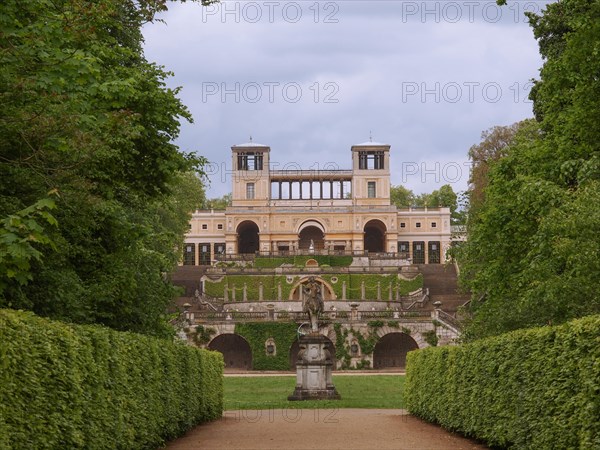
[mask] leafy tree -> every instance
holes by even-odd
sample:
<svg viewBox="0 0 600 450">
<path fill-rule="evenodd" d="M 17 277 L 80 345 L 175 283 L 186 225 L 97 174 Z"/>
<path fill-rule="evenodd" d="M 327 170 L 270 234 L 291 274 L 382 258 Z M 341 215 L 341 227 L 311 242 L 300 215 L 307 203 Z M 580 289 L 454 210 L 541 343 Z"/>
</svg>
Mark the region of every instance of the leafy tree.
<svg viewBox="0 0 600 450">
<path fill-rule="evenodd" d="M 474 294 L 471 308 L 472 318 L 467 330 L 467 338 L 477 338 L 518 328 L 563 322 L 572 318 L 600 312 L 600 293 L 597 288 L 597 281 L 600 277 L 598 238 L 600 223 L 596 206 L 600 198 L 600 131 L 597 125 L 600 119 L 600 59 L 594 57 L 600 44 L 600 2 L 588 0 L 566 0 L 548 5 L 541 16 L 528 14 L 545 63 L 531 93 L 537 122 L 528 121 L 521 125 L 499 159 L 490 162 L 484 198 L 476 210 L 470 212 L 468 242 L 463 247 L 463 282 Z"/>
<path fill-rule="evenodd" d="M 416 195 L 413 197 L 412 206 L 424 208 L 422 207 L 434 207 L 433 205 L 434 199 L 432 199 L 431 194 L 432 193 L 423 193 Z"/>
<path fill-rule="evenodd" d="M 25 216 L 23 212 L 30 205 L 39 205 L 50 189 L 58 193 L 52 216 L 58 225 L 43 232 L 52 246 L 34 245 L 29 269 L 23 265 L 28 283 L 10 283 L 11 273 L 4 265 L 0 274 L 4 289 L 0 294 L 0 307 L 25 308 L 50 317 L 79 322 L 99 322 L 116 328 L 154 334 L 168 334 L 164 312 L 175 291 L 166 276 L 178 258 L 190 211 L 200 206 L 204 198 L 201 181 L 193 172 L 200 172 L 205 159 L 181 153 L 172 142 L 179 134 L 179 119 L 191 120 L 191 116 L 176 96 L 177 90 L 166 88 L 165 80 L 170 74 L 143 57 L 141 25 L 153 20 L 155 13 L 166 9 L 165 0 L 104 0 L 100 2 L 67 0 L 22 2 L 6 0 L 0 8 L 0 92 L 3 106 L 0 113 L 0 217 Z M 6 219 L 3 223 L 3 237 L 11 232 Z"/>
<path fill-rule="evenodd" d="M 489 165 L 493 162 L 506 155 L 508 147 L 512 144 L 515 135 L 523 125 L 533 119 L 529 119 L 506 126 L 496 126 L 482 132 L 481 137 L 482 141 L 478 144 L 473 145 L 469 150 L 468 154 L 472 164 L 469 181 L 470 185 L 469 192 L 469 203 L 471 208 L 475 208 L 483 202 L 488 181 L 488 177 Z"/>
<path fill-rule="evenodd" d="M 42 253 L 36 247 L 53 244 L 40 221 L 45 222 L 53 226 L 57 224 L 56 220 L 48 211 L 56 206 L 52 199 L 48 198 L 39 201 L 35 204 L 2 220 L 0 230 L 0 273 L 5 274 L 0 280 L 0 296 L 12 282 L 22 286 L 27 284 L 32 279 L 31 268 L 31 260 L 41 261 Z"/>
<path fill-rule="evenodd" d="M 451 212 L 453 218 L 457 219 L 461 215 L 458 211 L 458 199 L 457 195 L 449 184 L 441 186 L 439 190 L 435 190 L 431 193 L 424 193 L 416 195 L 410 190 L 401 185 L 395 186 L 391 186 L 390 191 L 390 198 L 392 204 L 399 208 L 418 207 L 429 207 L 433 208 L 446 207 L 450 208 Z"/>
<path fill-rule="evenodd" d="M 431 207 L 449 207 L 453 217 L 457 211 L 458 203 L 458 197 L 457 195 L 449 184 L 441 186 L 439 190 L 434 190 L 429 197 L 429 202 Z"/>
<path fill-rule="evenodd" d="M 413 206 L 414 195 L 413 191 L 408 189 L 401 185 L 395 186 L 392 185 L 390 188 L 390 199 L 392 204 L 399 208 L 407 208 Z"/>
<path fill-rule="evenodd" d="M 209 199 L 206 203 L 205 208 L 214 209 L 226 209 L 226 207 L 231 206 L 232 202 L 232 194 L 228 193 L 221 197 Z"/>
</svg>

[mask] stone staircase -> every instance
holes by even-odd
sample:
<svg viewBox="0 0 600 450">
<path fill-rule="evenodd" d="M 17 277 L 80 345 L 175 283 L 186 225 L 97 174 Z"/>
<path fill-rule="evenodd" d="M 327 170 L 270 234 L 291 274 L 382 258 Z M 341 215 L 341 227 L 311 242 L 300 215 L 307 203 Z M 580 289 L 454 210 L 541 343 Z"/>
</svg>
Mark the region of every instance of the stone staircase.
<svg viewBox="0 0 600 450">
<path fill-rule="evenodd" d="M 435 302 L 441 302 L 441 309 L 446 312 L 454 315 L 460 306 L 466 303 L 470 299 L 470 295 L 458 292 L 457 274 L 454 265 L 450 264 L 430 264 L 428 265 L 419 265 L 418 267 L 424 278 L 424 288 L 429 288 L 429 301 L 426 308 L 432 309 Z"/>
<path fill-rule="evenodd" d="M 183 297 L 194 297 L 196 289 L 201 289 L 201 285 L 200 280 L 207 268 L 203 266 L 178 266 L 171 275 L 171 281 L 175 284 L 185 289 Z"/>
</svg>

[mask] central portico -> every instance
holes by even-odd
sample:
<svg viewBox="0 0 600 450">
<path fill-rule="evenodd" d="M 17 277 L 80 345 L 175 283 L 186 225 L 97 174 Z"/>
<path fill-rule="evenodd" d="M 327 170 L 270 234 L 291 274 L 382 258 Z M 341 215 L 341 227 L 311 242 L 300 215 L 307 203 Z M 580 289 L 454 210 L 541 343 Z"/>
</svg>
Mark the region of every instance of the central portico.
<svg viewBox="0 0 600 450">
<path fill-rule="evenodd" d="M 397 252 L 397 209 L 390 205 L 389 145 L 371 142 L 352 146 L 352 170 L 269 170 L 271 147 L 253 142 L 232 146 L 233 178 L 232 206 L 226 210 L 226 253 L 231 254 L 263 252 L 276 253 L 303 251 L 328 252 Z"/>
</svg>

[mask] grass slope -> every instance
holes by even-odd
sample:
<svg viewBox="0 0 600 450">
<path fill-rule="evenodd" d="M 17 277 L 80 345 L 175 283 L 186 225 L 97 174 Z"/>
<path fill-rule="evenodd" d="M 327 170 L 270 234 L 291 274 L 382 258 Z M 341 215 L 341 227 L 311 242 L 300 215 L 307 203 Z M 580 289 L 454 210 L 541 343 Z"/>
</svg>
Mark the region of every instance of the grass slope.
<svg viewBox="0 0 600 450">
<path fill-rule="evenodd" d="M 401 375 L 363 376 L 355 376 L 333 375 L 333 381 L 342 399 L 335 401 L 287 401 L 287 397 L 294 391 L 296 378 L 289 376 L 259 377 L 224 377 L 224 410 L 263 409 L 291 409 L 300 408 L 304 409 L 323 408 L 365 408 L 388 409 L 403 408 L 403 388 L 405 377 Z"/>
</svg>

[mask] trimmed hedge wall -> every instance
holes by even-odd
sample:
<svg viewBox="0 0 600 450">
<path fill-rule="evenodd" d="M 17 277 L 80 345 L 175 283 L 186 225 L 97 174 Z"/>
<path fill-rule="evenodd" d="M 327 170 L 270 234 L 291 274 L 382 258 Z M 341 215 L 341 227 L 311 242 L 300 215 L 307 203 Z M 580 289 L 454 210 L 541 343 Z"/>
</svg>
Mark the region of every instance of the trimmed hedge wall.
<svg viewBox="0 0 600 450">
<path fill-rule="evenodd" d="M 407 376 L 404 391 L 406 405 L 410 412 L 426 420 L 438 423 L 445 427 L 485 441 L 492 446 L 531 449 L 600 449 L 600 316 L 591 316 L 558 326 L 521 330 L 455 347 L 430 348 L 409 353 L 407 360 Z"/>
<path fill-rule="evenodd" d="M 0 309 L 0 449 L 52 449 L 61 448 L 112 449 L 139 449 L 156 448 L 169 439 L 175 438 L 198 423 L 218 418 L 223 414 L 222 354 L 137 334 L 118 332 L 98 326 L 77 326 L 37 317 L 33 313 Z"/>
</svg>

